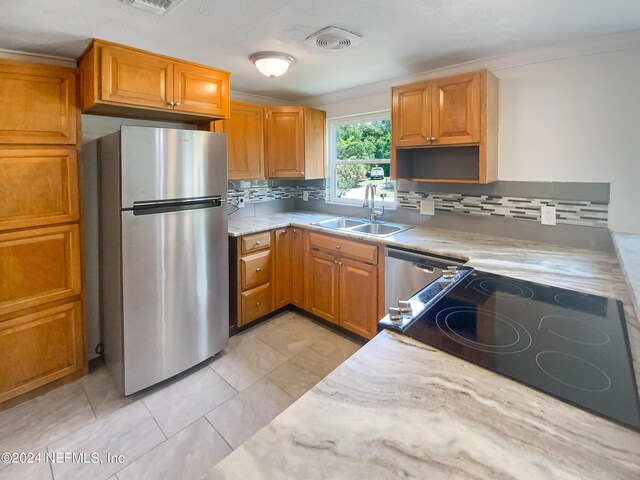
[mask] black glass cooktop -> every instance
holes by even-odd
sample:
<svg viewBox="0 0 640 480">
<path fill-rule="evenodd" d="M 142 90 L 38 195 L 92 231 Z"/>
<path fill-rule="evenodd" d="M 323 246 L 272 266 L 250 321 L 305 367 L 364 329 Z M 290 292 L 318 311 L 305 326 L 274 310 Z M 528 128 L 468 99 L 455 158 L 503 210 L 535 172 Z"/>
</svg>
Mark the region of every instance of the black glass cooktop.
<svg viewBox="0 0 640 480">
<path fill-rule="evenodd" d="M 502 374 L 566 401 L 640 431 L 640 409 L 621 303 L 617 300 L 508 278 L 478 271 L 473 271 L 404 330 L 405 334 L 445 351 Z"/>
</svg>

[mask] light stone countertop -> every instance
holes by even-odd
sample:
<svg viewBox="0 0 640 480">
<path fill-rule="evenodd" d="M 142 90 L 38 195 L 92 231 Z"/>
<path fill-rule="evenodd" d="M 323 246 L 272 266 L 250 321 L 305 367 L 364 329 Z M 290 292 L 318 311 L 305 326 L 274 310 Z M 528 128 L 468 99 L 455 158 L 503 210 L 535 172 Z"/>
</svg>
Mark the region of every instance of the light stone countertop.
<svg viewBox="0 0 640 480">
<path fill-rule="evenodd" d="M 384 331 L 213 469 L 206 479 L 293 479 L 476 478 L 569 479 L 640 478 L 640 434 L 618 425 L 497 374 L 400 335 Z M 230 234 L 240 235 L 290 225 L 317 229 L 323 232 L 469 260 L 468 264 L 480 270 L 623 300 L 636 377 L 640 385 L 640 328 L 615 254 L 505 238 L 418 227 L 383 239 L 335 231 L 308 224 L 332 216 L 296 212 L 229 221 Z"/>
</svg>

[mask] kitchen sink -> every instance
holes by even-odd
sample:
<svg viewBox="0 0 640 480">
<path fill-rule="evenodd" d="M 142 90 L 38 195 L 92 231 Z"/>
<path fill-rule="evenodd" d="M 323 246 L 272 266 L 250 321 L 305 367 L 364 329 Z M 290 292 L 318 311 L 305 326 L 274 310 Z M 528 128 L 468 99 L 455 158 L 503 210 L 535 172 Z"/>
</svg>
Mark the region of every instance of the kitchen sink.
<svg viewBox="0 0 640 480">
<path fill-rule="evenodd" d="M 323 226 L 323 227 L 335 229 L 348 229 L 353 227 L 363 225 L 368 223 L 364 220 L 361 220 L 342 217 L 336 218 L 314 223 L 313 225 Z"/>
<path fill-rule="evenodd" d="M 380 236 L 386 236 L 390 235 L 406 230 L 411 227 L 401 225 L 397 225 L 377 223 L 370 223 L 355 227 L 350 229 L 350 231 L 355 232 L 371 235 Z"/>
<path fill-rule="evenodd" d="M 381 223 L 372 223 L 366 220 L 344 217 L 338 217 L 311 224 L 314 225 L 332 229 L 374 236 L 387 236 L 404 231 L 413 227 L 399 224 Z"/>
</svg>

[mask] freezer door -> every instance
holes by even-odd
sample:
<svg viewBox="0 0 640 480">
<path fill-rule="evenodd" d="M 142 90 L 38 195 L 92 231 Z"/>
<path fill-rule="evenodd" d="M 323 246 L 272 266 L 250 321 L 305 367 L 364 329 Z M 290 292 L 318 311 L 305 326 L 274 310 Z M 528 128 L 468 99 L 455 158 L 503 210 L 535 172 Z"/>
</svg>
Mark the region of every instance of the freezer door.
<svg viewBox="0 0 640 480">
<path fill-rule="evenodd" d="M 159 128 L 123 126 L 121 130 L 121 208 L 132 208 L 136 202 L 145 202 L 158 200 L 179 199 L 217 195 L 226 195 L 227 187 L 227 164 L 226 135 L 209 132 Z"/>
<path fill-rule="evenodd" d="M 228 345 L 228 249 L 226 203 L 219 206 L 197 206 L 193 208 L 157 213 L 153 209 L 122 211 L 122 254 L 124 393 L 128 395 L 179 373 L 214 355 Z"/>
</svg>

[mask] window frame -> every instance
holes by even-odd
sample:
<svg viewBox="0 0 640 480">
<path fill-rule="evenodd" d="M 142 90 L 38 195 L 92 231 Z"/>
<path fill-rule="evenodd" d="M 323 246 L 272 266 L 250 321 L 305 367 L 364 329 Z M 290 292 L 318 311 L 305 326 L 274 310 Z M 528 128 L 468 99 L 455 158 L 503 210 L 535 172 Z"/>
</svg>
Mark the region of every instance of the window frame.
<svg viewBox="0 0 640 480">
<path fill-rule="evenodd" d="M 351 206 L 358 205 L 362 205 L 362 200 L 341 198 L 337 196 L 337 166 L 344 164 L 350 165 L 375 163 L 380 164 L 390 164 L 390 159 L 378 160 L 337 160 L 337 128 L 345 124 L 363 123 L 384 120 L 391 120 L 391 111 L 387 109 L 372 112 L 331 118 L 327 122 L 327 168 L 329 172 L 329 195 L 326 203 Z M 390 180 L 394 186 L 394 202 L 386 201 L 384 203 L 386 209 L 395 210 L 397 205 L 397 186 L 395 180 Z"/>
</svg>

